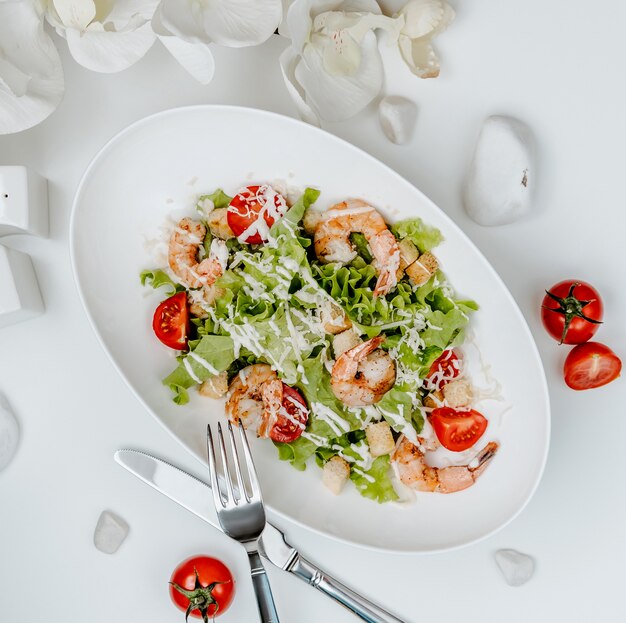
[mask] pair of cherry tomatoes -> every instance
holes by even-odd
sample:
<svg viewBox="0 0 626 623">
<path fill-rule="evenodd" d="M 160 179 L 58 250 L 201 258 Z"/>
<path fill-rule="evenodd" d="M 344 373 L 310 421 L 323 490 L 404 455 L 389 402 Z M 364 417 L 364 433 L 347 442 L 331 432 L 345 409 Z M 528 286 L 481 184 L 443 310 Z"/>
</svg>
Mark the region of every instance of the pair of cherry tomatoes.
<svg viewBox="0 0 626 623">
<path fill-rule="evenodd" d="M 591 285 L 582 281 L 567 280 L 555 284 L 546 294 L 543 300 L 541 314 L 543 324 L 548 333 L 562 344 L 576 344 L 565 359 L 564 370 L 565 383 L 571 388 L 577 390 L 591 389 L 605 385 L 616 379 L 621 373 L 622 363 L 618 356 L 608 347 L 601 343 L 588 341 L 593 337 L 602 321 L 603 315 L 603 304 L 599 292 Z"/>
</svg>

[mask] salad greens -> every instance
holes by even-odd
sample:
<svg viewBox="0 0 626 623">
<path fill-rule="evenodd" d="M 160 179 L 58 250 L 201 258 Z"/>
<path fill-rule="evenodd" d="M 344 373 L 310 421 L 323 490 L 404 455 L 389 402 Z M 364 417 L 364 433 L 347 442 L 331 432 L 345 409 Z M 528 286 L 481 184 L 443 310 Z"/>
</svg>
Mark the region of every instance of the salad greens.
<svg viewBox="0 0 626 623">
<path fill-rule="evenodd" d="M 228 267 L 213 285 L 220 289 L 220 296 L 206 309 L 206 318 L 194 319 L 187 351 L 179 355 L 177 366 L 162 382 L 171 389 L 174 401 L 182 405 L 189 401 L 189 389 L 224 371 L 231 377 L 251 363 L 269 363 L 285 384 L 299 388 L 309 409 L 305 432 L 292 442 L 275 442 L 279 457 L 302 471 L 313 458 L 320 466 L 337 454 L 349 463 L 351 480 L 362 495 L 382 503 L 398 499 L 391 478 L 389 454 L 372 459 L 364 431 L 367 423 L 386 420 L 396 435 L 403 433 L 414 440 L 424 424 L 421 385 L 433 362 L 446 349 L 462 342 L 470 314 L 478 308 L 474 302 L 456 299 L 442 272 L 438 270 L 426 284 L 416 288 L 404 277 L 387 296 L 373 297 L 377 276 L 369 246 L 363 234 L 352 234 L 351 240 L 359 255 L 348 265 L 323 264 L 316 259 L 311 237 L 300 226 L 306 210 L 315 203 L 321 193 L 308 187 L 286 214 L 272 225 L 268 243 L 252 246 L 233 239 L 228 241 Z M 339 305 L 363 339 L 384 335 L 383 347 L 396 362 L 396 383 L 377 404 L 365 407 L 347 407 L 334 394 L 331 386 L 332 336 L 326 332 L 319 310 Z M 430 251 L 444 240 L 440 232 L 416 218 L 399 222 L 389 227 L 398 240 L 408 238 L 421 252 Z M 161 288 L 168 295 L 186 289 L 167 268 L 142 272 L 141 284 Z M 231 198 L 220 189 L 199 198 L 197 208 L 202 216 L 229 205 Z M 204 242 L 207 255 L 211 238 Z"/>
</svg>

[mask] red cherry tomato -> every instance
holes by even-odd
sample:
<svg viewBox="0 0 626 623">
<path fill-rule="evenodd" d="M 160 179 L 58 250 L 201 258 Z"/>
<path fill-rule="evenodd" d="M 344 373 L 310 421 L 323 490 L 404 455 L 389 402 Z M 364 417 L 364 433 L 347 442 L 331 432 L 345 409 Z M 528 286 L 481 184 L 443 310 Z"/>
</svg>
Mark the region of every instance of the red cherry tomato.
<svg viewBox="0 0 626 623">
<path fill-rule="evenodd" d="M 577 390 L 585 390 L 600 387 L 613 381 L 621 374 L 622 363 L 618 356 L 608 347 L 596 342 L 588 342 L 574 347 L 567 356 L 564 366 L 564 376 L 566 384 L 571 388 Z"/>
<path fill-rule="evenodd" d="M 278 442 L 289 443 L 300 437 L 308 420 L 309 411 L 303 397 L 299 391 L 283 383 L 283 398 L 282 405 L 289 417 L 279 414 L 276 422 L 270 431 L 269 435 L 272 440 Z"/>
<path fill-rule="evenodd" d="M 544 326 L 548 333 L 561 344 L 578 344 L 588 341 L 596 332 L 603 319 L 603 304 L 599 293 L 593 286 L 582 281 L 567 280 L 555 284 L 546 294 L 542 302 L 541 318 Z"/>
<path fill-rule="evenodd" d="M 208 619 L 223 614 L 229 607 L 233 599 L 235 588 L 233 577 L 229 569 L 220 560 L 206 556 L 194 556 L 180 563 L 173 572 L 170 581 L 170 596 L 174 604 L 180 609 L 193 617 L 201 618 L 208 623 Z"/>
<path fill-rule="evenodd" d="M 475 444 L 484 433 L 488 425 L 487 419 L 481 414 L 475 410 L 463 411 L 458 411 L 449 407 L 441 407 L 433 410 L 429 417 L 432 426 L 442 446 L 453 452 L 460 452 L 468 449 Z"/>
<path fill-rule="evenodd" d="M 446 384 L 459 376 L 461 369 L 461 363 L 459 358 L 454 350 L 450 349 L 444 351 L 433 363 L 426 377 L 425 388 L 429 390 L 440 390 Z"/>
<path fill-rule="evenodd" d="M 161 303 L 155 311 L 152 324 L 154 332 L 159 340 L 168 347 L 178 350 L 184 350 L 187 346 L 187 339 L 189 332 L 189 318 L 186 294 L 185 292 L 179 292 Z"/>
<path fill-rule="evenodd" d="M 285 199 L 268 185 L 254 185 L 243 189 L 233 198 L 227 209 L 227 218 L 228 224 L 235 235 L 242 242 L 250 244 L 259 244 L 268 240 L 269 229 L 277 219 L 281 218 L 287 210 Z"/>
</svg>

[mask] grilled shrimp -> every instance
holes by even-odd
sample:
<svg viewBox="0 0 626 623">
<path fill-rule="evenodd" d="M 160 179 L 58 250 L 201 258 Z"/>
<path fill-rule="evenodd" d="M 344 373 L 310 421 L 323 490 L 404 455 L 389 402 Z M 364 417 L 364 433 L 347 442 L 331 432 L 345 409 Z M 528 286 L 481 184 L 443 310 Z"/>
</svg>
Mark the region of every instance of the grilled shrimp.
<svg viewBox="0 0 626 623">
<path fill-rule="evenodd" d="M 266 364 L 253 364 L 241 370 L 231 383 L 230 394 L 225 406 L 225 411 L 230 420 L 235 423 L 242 421 L 244 428 L 254 430 L 262 437 L 268 437 L 276 416 L 276 409 L 273 408 L 278 400 L 282 400 L 282 383 L 280 383 L 281 397 L 275 395 L 278 385 L 272 381 L 278 380 L 277 374 Z"/>
<path fill-rule="evenodd" d="M 198 255 L 199 249 L 206 235 L 206 229 L 204 225 L 189 218 L 183 218 L 178 224 L 171 235 L 169 244 L 168 261 L 171 270 L 179 277 L 182 282 L 190 288 L 199 288 L 213 284 L 222 273 L 228 256 L 227 248 L 218 244 L 210 246 L 213 252 L 207 258 L 198 263 Z M 224 245 L 223 241 L 212 241 Z"/>
<path fill-rule="evenodd" d="M 428 466 L 425 460 L 423 450 L 402 435 L 391 457 L 391 462 L 401 482 L 414 490 L 428 492 L 451 493 L 463 490 L 473 485 L 483 472 L 497 452 L 499 445 L 495 442 L 488 443 L 467 465 L 451 466 L 440 468 Z"/>
<path fill-rule="evenodd" d="M 385 339 L 379 335 L 346 351 L 337 358 L 331 372 L 331 385 L 334 395 L 348 406 L 365 406 L 377 403 L 382 399 L 383 395 L 393 387 L 396 379 L 396 370 L 394 361 L 388 353 L 378 347 Z"/>
<path fill-rule="evenodd" d="M 335 205 L 326 212 L 324 219 L 315 227 L 314 242 L 315 252 L 320 261 L 328 263 L 334 262 L 347 263 L 353 260 L 357 254 L 350 240 L 350 234 L 354 232 L 362 233 L 367 240 L 374 258 L 374 265 L 379 274 L 373 296 L 385 295 L 395 287 L 400 263 L 400 249 L 395 237 L 388 228 L 382 216 L 371 206 L 360 200 L 348 200 Z"/>
</svg>

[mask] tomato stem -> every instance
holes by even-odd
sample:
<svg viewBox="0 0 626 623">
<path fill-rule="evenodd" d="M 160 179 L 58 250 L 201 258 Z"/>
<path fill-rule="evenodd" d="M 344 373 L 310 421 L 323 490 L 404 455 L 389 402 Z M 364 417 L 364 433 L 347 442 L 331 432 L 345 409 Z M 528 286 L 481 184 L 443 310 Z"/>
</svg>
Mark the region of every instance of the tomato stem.
<svg viewBox="0 0 626 623">
<path fill-rule="evenodd" d="M 193 610 L 198 610 L 202 617 L 204 623 L 208 623 L 208 609 L 213 605 L 215 608 L 211 616 L 213 620 L 219 609 L 219 604 L 212 593 L 215 587 L 219 584 L 224 584 L 229 582 L 214 581 L 205 587 L 200 583 L 197 571 L 194 566 L 195 580 L 195 584 L 192 590 L 186 589 L 174 582 L 169 582 L 176 590 L 189 599 L 189 605 L 186 611 L 185 620 L 187 622 L 189 616 Z"/>
<path fill-rule="evenodd" d="M 562 315 L 564 316 L 564 325 L 559 345 L 564 342 L 571 323 L 574 318 L 580 318 L 592 324 L 602 324 L 602 321 L 596 320 L 589 317 L 583 313 L 583 308 L 592 303 L 597 299 L 583 300 L 579 300 L 574 294 L 575 288 L 581 284 L 575 281 L 570 287 L 567 296 L 559 297 L 546 289 L 546 295 L 560 305 L 556 308 L 543 305 L 542 308 Z"/>
</svg>

